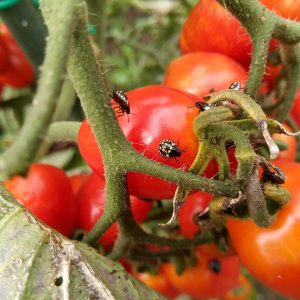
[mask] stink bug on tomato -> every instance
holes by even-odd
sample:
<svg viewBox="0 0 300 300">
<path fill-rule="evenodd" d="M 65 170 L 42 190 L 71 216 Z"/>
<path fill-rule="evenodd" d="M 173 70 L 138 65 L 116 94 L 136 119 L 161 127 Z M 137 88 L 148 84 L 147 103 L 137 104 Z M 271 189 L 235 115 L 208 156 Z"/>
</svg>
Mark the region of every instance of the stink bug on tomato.
<svg viewBox="0 0 300 300">
<path fill-rule="evenodd" d="M 158 147 L 158 151 L 160 155 L 166 158 L 175 158 L 175 159 L 178 163 L 177 157 L 180 157 L 183 151 L 184 150 L 180 150 L 178 144 L 177 144 L 172 140 L 168 139 L 164 139 L 166 140 L 161 141 Z"/>
<path fill-rule="evenodd" d="M 242 88 L 241 87 L 241 83 L 239 82 L 236 82 L 232 83 L 229 87 L 229 89 L 240 91 Z"/>
<path fill-rule="evenodd" d="M 197 103 L 196 101 L 194 105 L 189 107 L 190 108 L 191 108 L 195 107 L 199 109 L 199 113 L 201 110 L 201 112 L 209 110 L 214 107 L 212 106 L 214 105 L 204 102 L 198 101 Z"/>
<path fill-rule="evenodd" d="M 128 98 L 126 93 L 120 90 L 119 90 L 112 92 L 112 95 L 109 95 L 115 102 L 118 105 L 113 108 L 117 108 L 116 114 L 117 112 L 117 117 L 122 116 L 126 113 L 128 116 L 130 113 L 130 107 Z"/>
</svg>

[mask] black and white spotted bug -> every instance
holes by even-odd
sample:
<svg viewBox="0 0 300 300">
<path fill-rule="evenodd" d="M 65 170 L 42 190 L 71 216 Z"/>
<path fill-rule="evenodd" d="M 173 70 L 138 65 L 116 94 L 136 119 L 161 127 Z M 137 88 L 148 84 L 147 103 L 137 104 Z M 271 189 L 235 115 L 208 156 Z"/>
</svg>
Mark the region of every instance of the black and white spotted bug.
<svg viewBox="0 0 300 300">
<path fill-rule="evenodd" d="M 286 177 L 283 171 L 278 167 L 276 167 L 278 168 L 273 170 L 276 172 L 271 171 L 268 167 L 264 167 L 263 171 L 262 180 L 264 182 L 270 182 L 273 184 L 284 184 L 286 180 Z"/>
<path fill-rule="evenodd" d="M 200 102 L 195 102 L 195 104 L 189 108 L 195 107 L 199 109 L 199 113 L 201 110 L 201 112 L 209 110 L 214 107 L 212 106 L 214 105 L 204 102 L 202 102 L 198 101 Z"/>
<path fill-rule="evenodd" d="M 117 117 L 120 116 L 124 115 L 126 113 L 128 116 L 130 113 L 130 107 L 128 98 L 126 93 L 120 90 L 119 90 L 112 92 L 112 95 L 109 95 L 115 102 L 117 105 L 115 108 L 119 109 L 116 112 L 118 113 Z"/>
<path fill-rule="evenodd" d="M 241 83 L 239 82 L 236 82 L 232 83 L 229 87 L 229 89 L 240 91 L 241 89 Z"/>
<path fill-rule="evenodd" d="M 166 140 L 161 141 L 158 147 L 158 151 L 160 155 L 166 158 L 175 158 L 176 162 L 177 161 L 177 157 L 180 157 L 182 153 L 182 149 L 181 151 L 178 146 L 174 141 L 169 139 L 164 139 Z"/>
</svg>

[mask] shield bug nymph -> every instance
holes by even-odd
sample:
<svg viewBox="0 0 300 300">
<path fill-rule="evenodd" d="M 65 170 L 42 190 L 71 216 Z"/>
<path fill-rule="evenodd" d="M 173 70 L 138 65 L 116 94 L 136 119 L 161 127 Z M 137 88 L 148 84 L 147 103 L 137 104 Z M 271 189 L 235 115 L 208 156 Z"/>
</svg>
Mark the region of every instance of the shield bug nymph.
<svg viewBox="0 0 300 300">
<path fill-rule="evenodd" d="M 109 95 L 114 101 L 117 105 L 117 106 L 113 108 L 117 108 L 116 114 L 117 112 L 117 118 L 118 116 L 122 116 L 126 113 L 128 116 L 130 113 L 130 107 L 128 97 L 126 93 L 120 90 L 119 90 L 112 92 L 112 95 Z"/>
<path fill-rule="evenodd" d="M 178 144 L 176 144 L 173 140 L 169 139 L 164 139 L 166 140 L 161 141 L 158 147 L 158 151 L 160 155 L 166 158 L 174 158 L 178 163 L 177 157 L 180 157 L 182 153 L 184 151 L 180 149 Z"/>
</svg>

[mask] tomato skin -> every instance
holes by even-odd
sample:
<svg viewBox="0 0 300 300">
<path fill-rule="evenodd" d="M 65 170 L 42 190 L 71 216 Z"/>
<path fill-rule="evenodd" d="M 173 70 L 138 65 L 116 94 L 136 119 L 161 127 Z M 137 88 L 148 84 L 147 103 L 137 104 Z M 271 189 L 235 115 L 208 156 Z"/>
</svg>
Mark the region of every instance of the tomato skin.
<svg viewBox="0 0 300 300">
<path fill-rule="evenodd" d="M 157 274 L 151 274 L 146 272 L 136 273 L 133 274 L 135 277 L 151 288 L 155 290 L 164 295 L 170 299 L 176 298 L 180 294 L 175 287 L 171 285 L 168 281 L 161 268 Z"/>
<path fill-rule="evenodd" d="M 247 79 L 247 74 L 243 67 L 230 58 L 222 54 L 206 52 L 196 52 L 194 53 L 190 53 L 179 57 L 170 62 L 166 70 L 163 84 L 180 90 L 186 91 L 199 97 L 202 97 L 208 94 L 213 87 L 217 91 L 227 89 L 234 82 L 238 81 L 244 83 Z"/>
<path fill-rule="evenodd" d="M 184 53 L 203 51 L 220 53 L 230 57 L 241 64 L 247 69 L 250 65 L 252 49 L 252 43 L 249 35 L 245 29 L 241 26 L 239 21 L 228 11 L 215 0 L 200 0 L 190 13 L 181 31 L 179 44 L 182 51 Z M 271 41 L 270 49 L 274 49 L 276 43 Z"/>
<path fill-rule="evenodd" d="M 127 92 L 131 110 L 134 114 L 129 114 L 129 123 L 126 115 L 118 118 L 119 123 L 126 137 L 131 143 L 134 148 L 148 158 L 162 163 L 175 168 L 181 168 L 186 171 L 192 163 L 196 155 L 198 147 L 198 141 L 193 132 L 193 121 L 198 113 L 197 109 L 189 109 L 198 99 L 192 95 L 170 88 L 162 86 L 147 86 Z M 127 174 L 129 192 L 137 197 L 147 199 L 168 199 L 172 198 L 176 188 L 176 185 L 158 178 L 138 173 L 131 173 Z M 84 159 L 97 174 L 104 176 L 102 158 L 89 123 L 85 120 L 82 124 L 79 131 L 78 140 L 79 149 Z M 163 139 L 171 139 L 177 143 L 179 141 L 179 148 L 184 150 L 178 160 L 165 158 L 158 154 L 158 146 Z M 207 168 L 205 174 L 208 177 L 215 175 L 217 171 L 216 161 L 212 161 Z"/>
<path fill-rule="evenodd" d="M 290 19 L 295 21 L 299 21 L 300 17 L 300 3 L 299 1 L 283 0 L 259 0 L 260 2 L 278 15 L 282 17 Z"/>
<path fill-rule="evenodd" d="M 88 177 L 89 174 L 85 173 L 79 173 L 81 174 L 76 174 L 69 176 L 69 178 L 72 188 L 74 195 L 76 195 L 83 184 Z"/>
<path fill-rule="evenodd" d="M 244 66 L 248 67 L 251 60 L 251 51 L 252 49 L 250 37 L 244 28 L 242 28 L 238 20 L 227 11 L 215 0 L 201 0 L 192 10 L 183 27 L 180 36 L 180 47 L 183 53 L 203 51 L 214 52 L 221 53 L 239 62 Z"/>
<path fill-rule="evenodd" d="M 175 266 L 170 263 L 163 265 L 163 271 L 168 281 L 181 292 L 187 294 L 196 299 L 202 298 L 221 297 L 225 295 L 229 290 L 237 285 L 240 270 L 240 266 L 238 257 L 234 255 L 227 256 L 221 255 L 214 244 L 207 244 L 197 248 L 196 252 L 197 260 L 197 264 L 193 267 L 188 267 L 180 276 L 176 274 Z M 209 261 L 212 259 L 218 259 L 221 264 L 221 271 L 218 273 L 213 272 L 209 267 Z"/>
<path fill-rule="evenodd" d="M 296 93 L 295 97 L 290 113 L 293 118 L 299 127 L 300 127 L 300 89 L 298 89 Z"/>
<path fill-rule="evenodd" d="M 5 41 L 1 35 L 0 36 L 0 74 L 5 71 L 6 71 L 10 64 L 9 61 L 9 52 L 6 45 Z"/>
<path fill-rule="evenodd" d="M 251 220 L 244 221 L 229 219 L 227 223 L 230 237 L 235 248 L 244 266 L 248 269 L 250 273 L 267 286 L 287 297 L 300 298 L 299 280 L 300 274 L 300 254 L 299 250 L 300 220 L 300 187 L 299 183 L 300 163 L 278 160 L 275 164 L 283 169 L 287 177 L 286 183 L 283 186 L 288 189 L 291 194 L 291 199 L 289 203 L 285 205 L 278 214 L 276 219 L 270 227 L 265 229 L 257 227 Z"/>
<path fill-rule="evenodd" d="M 0 37 L 5 43 L 6 48 L 9 56 L 6 64 L 6 68 L 0 72 L 0 81 L 6 84 L 16 88 L 21 88 L 29 85 L 33 83 L 35 75 L 33 69 L 31 65 L 22 51 L 16 42 L 8 29 L 4 23 L 0 23 Z"/>
<path fill-rule="evenodd" d="M 193 220 L 195 214 L 202 212 L 207 207 L 209 202 L 212 198 L 212 195 L 209 194 L 204 192 L 196 192 L 196 193 L 189 195 L 185 201 L 178 214 L 178 220 L 180 228 L 180 233 L 186 237 L 189 238 L 193 238 L 195 234 L 199 232 L 199 226 L 196 225 Z"/>
<path fill-rule="evenodd" d="M 30 211 L 48 225 L 68 237 L 71 235 L 75 227 L 75 222 L 77 208 L 70 182 L 64 171 L 54 166 L 43 164 L 32 164 L 30 167 L 26 178 L 19 176 L 15 176 L 4 183 L 7 189 L 11 191 L 18 201 Z"/>
<path fill-rule="evenodd" d="M 78 217 L 78 227 L 88 232 L 96 223 L 103 213 L 105 204 L 105 182 L 103 178 L 92 172 L 85 181 L 81 187 L 77 194 L 76 199 L 79 204 Z M 141 223 L 146 217 L 152 206 L 151 202 L 141 200 L 134 196 L 130 196 L 130 201 L 133 214 L 135 219 L 137 223 Z M 118 233 L 118 226 L 115 222 L 103 235 L 100 240 L 101 244 L 106 248 L 110 248 L 114 243 L 117 237 Z"/>
</svg>

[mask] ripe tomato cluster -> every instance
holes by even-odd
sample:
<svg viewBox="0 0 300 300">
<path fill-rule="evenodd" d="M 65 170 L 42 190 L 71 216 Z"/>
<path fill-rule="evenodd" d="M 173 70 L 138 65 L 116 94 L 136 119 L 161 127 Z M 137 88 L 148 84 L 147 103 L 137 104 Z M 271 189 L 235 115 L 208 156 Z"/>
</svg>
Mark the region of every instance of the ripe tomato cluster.
<svg viewBox="0 0 300 300">
<path fill-rule="evenodd" d="M 180 36 L 180 45 L 183 55 L 171 61 L 167 67 L 162 84 L 141 87 L 127 92 L 116 91 L 111 94 L 112 105 L 117 108 L 115 112 L 119 124 L 125 136 L 135 150 L 147 158 L 174 168 L 187 171 L 192 164 L 198 151 L 199 141 L 193 131 L 193 122 L 196 116 L 209 106 L 196 104 L 210 92 L 231 88 L 239 90 L 245 86 L 251 56 L 252 44 L 249 36 L 237 20 L 215 0 L 201 0 L 194 8 L 183 26 Z M 275 138 L 287 144 L 287 148 L 275 162 L 288 175 L 285 185 L 291 194 L 291 200 L 278 214 L 275 222 L 267 229 L 258 228 L 252 221 L 244 221 L 233 219 L 227 220 L 228 233 L 234 249 L 228 253 L 221 253 L 215 244 L 207 244 L 195 248 L 195 264 L 185 269 L 182 274 L 178 275 L 175 266 L 169 262 L 164 262 L 155 274 L 133 272 L 134 276 L 171 299 L 183 293 L 197 299 L 220 297 L 224 299 L 248 299 L 251 289 L 250 283 L 240 273 L 240 261 L 259 280 L 274 290 L 289 297 L 300 298 L 300 290 L 297 284 L 300 273 L 300 257 L 298 249 L 300 228 L 299 211 L 300 191 L 298 187 L 297 176 L 300 171 L 300 164 L 295 162 L 297 142 L 295 138 L 276 136 Z M 93 173 L 68 178 L 63 170 L 49 165 L 39 164 L 32 164 L 26 177 L 16 176 L 5 182 L 5 186 L 13 193 L 17 200 L 47 224 L 67 237 L 71 237 L 76 228 L 85 231 L 90 231 L 104 213 L 105 199 L 105 166 L 91 127 L 87 119 L 82 122 L 78 136 L 78 146 L 81 154 Z M 130 205 L 136 222 L 140 224 L 146 219 L 156 200 L 172 199 L 177 186 L 173 183 L 145 174 L 130 172 L 127 175 L 128 190 L 130 194 Z M 30 65 L 5 26 L 0 24 L 0 82 L 18 88 L 31 84 L 34 79 L 34 73 Z M 201 224 L 197 217 L 208 208 L 212 195 L 202 192 L 194 192 L 186 200 L 178 215 L 179 235 L 191 239 L 201 232 Z M 259 1 L 283 17 L 300 19 L 300 4 L 288 5 L 288 0 L 261 0 Z M 118 236 L 118 226 L 115 222 L 98 241 L 107 251 L 112 248 Z M 212 179 L 218 172 L 218 166 L 215 160 L 211 160 L 202 175 Z M 300 92 L 298 92 L 291 114 L 300 126 Z M 274 67 L 274 73 L 265 76 L 269 89 L 273 86 L 279 69 Z M 228 151 L 228 158 L 231 164 L 232 174 L 237 169 L 233 151 Z M 278 46 L 275 40 L 270 43 L 270 52 Z M 240 298 L 234 296 L 236 289 L 244 291 Z"/>
</svg>

